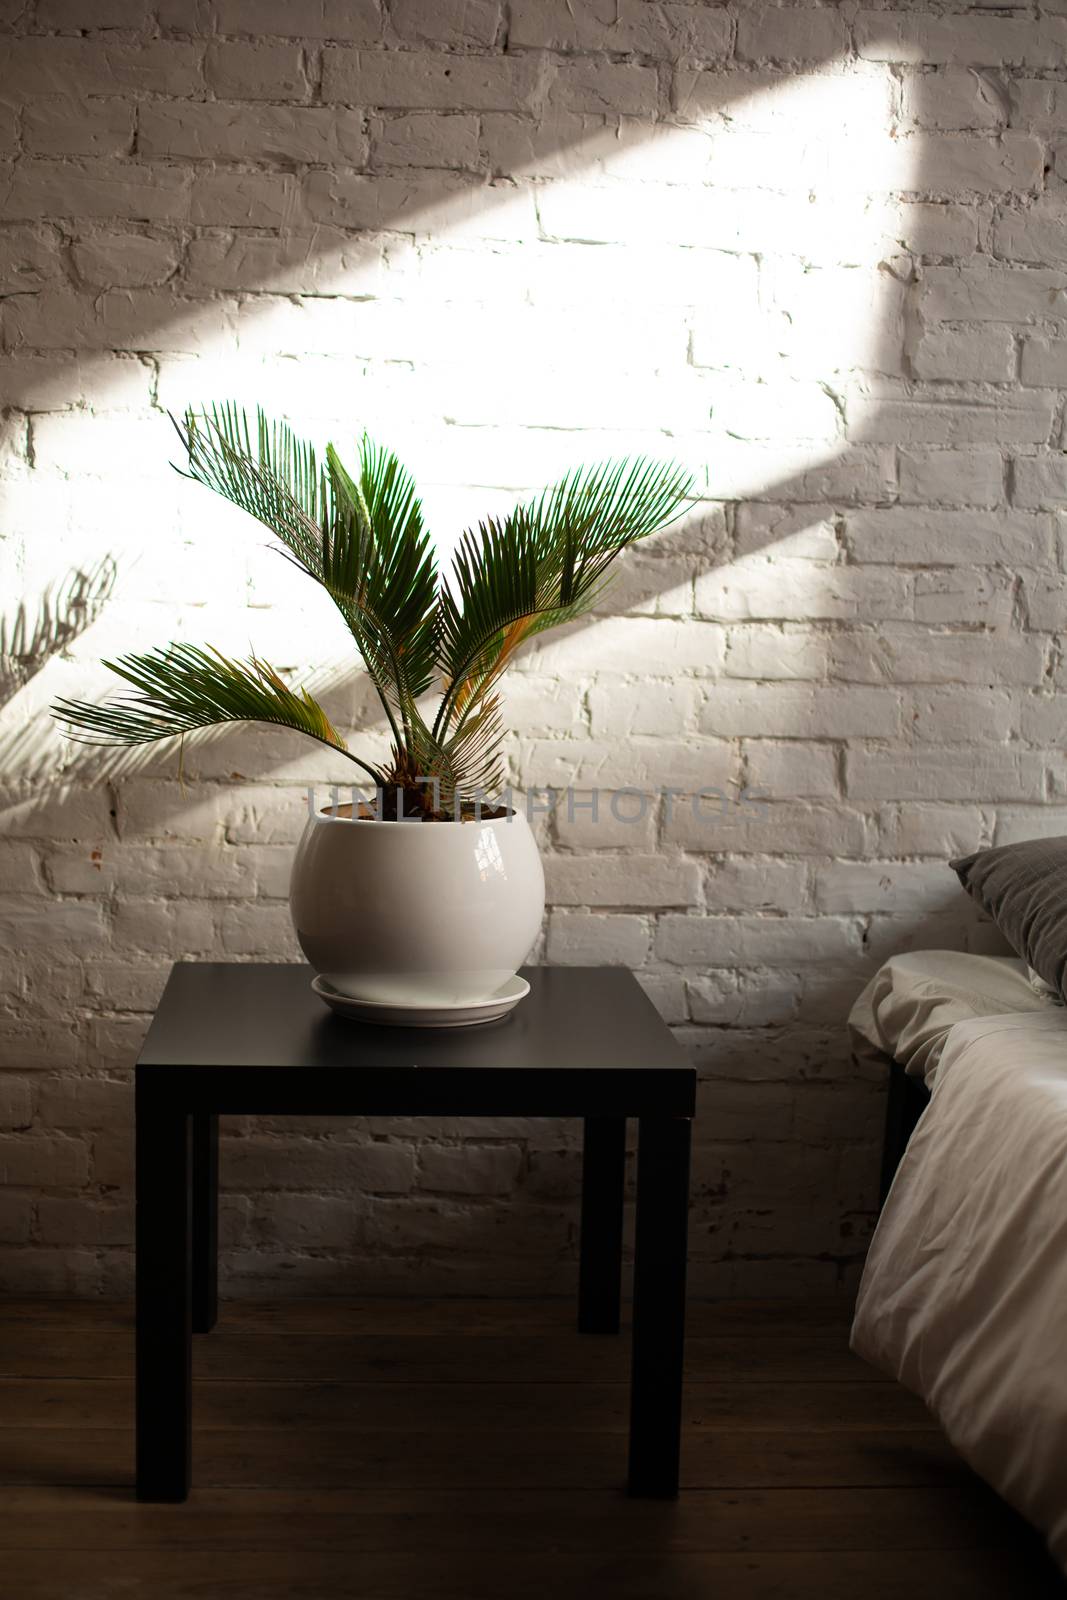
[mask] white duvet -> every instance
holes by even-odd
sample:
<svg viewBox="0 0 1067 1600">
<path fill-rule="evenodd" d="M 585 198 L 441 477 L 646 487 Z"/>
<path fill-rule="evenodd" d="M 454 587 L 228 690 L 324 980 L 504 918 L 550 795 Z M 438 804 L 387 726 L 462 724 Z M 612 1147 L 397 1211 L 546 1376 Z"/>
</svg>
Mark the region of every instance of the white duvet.
<svg viewBox="0 0 1067 1600">
<path fill-rule="evenodd" d="M 861 1284 L 852 1335 L 853 1349 L 923 1397 L 964 1459 L 1046 1535 L 1059 1564 L 1067 1569 L 1067 1010 L 1057 1006 L 1038 1013 L 996 1015 L 954 1025 L 943 1046 L 932 1097 L 903 1158 L 876 1230 Z"/>
</svg>

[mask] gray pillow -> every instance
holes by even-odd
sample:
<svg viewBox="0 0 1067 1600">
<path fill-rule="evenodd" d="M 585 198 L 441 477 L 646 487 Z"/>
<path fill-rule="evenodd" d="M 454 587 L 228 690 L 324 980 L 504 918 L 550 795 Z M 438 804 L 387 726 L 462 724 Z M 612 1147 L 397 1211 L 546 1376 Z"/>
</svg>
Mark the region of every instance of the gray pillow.
<svg viewBox="0 0 1067 1600">
<path fill-rule="evenodd" d="M 1057 994 L 1067 1001 L 1067 838 L 1061 837 L 1023 842 L 977 852 L 949 863 L 965 889 L 990 916 L 1013 949 Z"/>
</svg>

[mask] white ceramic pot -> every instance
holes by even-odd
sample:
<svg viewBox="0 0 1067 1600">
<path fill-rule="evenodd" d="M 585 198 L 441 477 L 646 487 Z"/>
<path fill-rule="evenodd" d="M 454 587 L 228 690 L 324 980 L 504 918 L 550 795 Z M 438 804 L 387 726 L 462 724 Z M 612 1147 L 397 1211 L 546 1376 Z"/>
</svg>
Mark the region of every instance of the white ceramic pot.
<svg viewBox="0 0 1067 1600">
<path fill-rule="evenodd" d="M 459 1006 L 485 1000 L 515 973 L 538 936 L 544 908 L 544 877 L 538 850 L 526 818 L 518 813 L 494 820 L 455 822 L 408 822 L 356 820 L 328 809 L 309 818 L 295 856 L 290 887 L 290 908 L 298 940 L 310 965 L 335 988 L 354 999 L 400 1006 Z"/>
</svg>

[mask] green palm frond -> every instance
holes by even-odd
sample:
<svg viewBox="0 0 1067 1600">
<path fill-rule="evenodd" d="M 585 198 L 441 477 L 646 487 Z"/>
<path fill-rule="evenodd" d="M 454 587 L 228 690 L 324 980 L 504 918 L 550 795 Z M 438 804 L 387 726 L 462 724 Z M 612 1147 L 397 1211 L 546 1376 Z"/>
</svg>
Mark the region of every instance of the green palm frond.
<svg viewBox="0 0 1067 1600">
<path fill-rule="evenodd" d="M 490 519 L 464 534 L 454 560 L 454 591 L 442 594 L 440 664 L 447 686 L 434 729 L 438 734 L 480 702 L 520 645 L 534 635 L 579 616 L 593 605 L 611 564 L 625 547 L 670 521 L 678 513 L 692 485 L 689 475 L 677 466 L 640 458 L 575 470 L 533 502 L 519 507 L 504 519 Z"/>
<path fill-rule="evenodd" d="M 360 449 L 359 482 L 352 480 L 332 445 L 327 447 L 327 463 L 337 511 L 332 530 L 322 541 L 322 580 L 348 621 L 379 691 L 397 717 L 405 737 L 412 737 L 420 720 L 415 703 L 434 681 L 436 658 L 438 579 L 432 543 L 425 526 L 414 483 L 395 455 L 364 437 Z"/>
<path fill-rule="evenodd" d="M 468 713 L 442 748 L 450 775 L 449 788 L 462 799 L 471 799 L 477 794 L 488 796 L 498 795 L 503 786 L 504 776 L 500 747 L 507 732 L 502 721 L 499 697 L 488 693 Z"/>
<path fill-rule="evenodd" d="M 349 475 L 333 445 L 327 446 L 325 467 L 320 466 L 313 447 L 297 438 L 286 424 L 269 421 L 259 408 L 253 428 L 244 411 L 231 402 L 189 412 L 176 427 L 186 451 L 189 476 L 255 517 L 279 539 L 289 557 L 327 589 L 361 652 L 399 748 L 412 735 L 416 700 L 432 682 L 435 655 L 437 572 L 414 483 L 393 454 L 362 439 L 358 482 Z"/>
<path fill-rule="evenodd" d="M 317 701 L 304 689 L 293 691 L 270 665 L 253 656 L 248 663 L 235 662 L 218 652 L 180 643 L 139 655 L 128 655 L 103 663 L 133 687 L 133 691 L 101 706 L 66 698 L 56 701 L 52 714 L 67 724 L 73 738 L 85 743 L 132 745 L 181 736 L 200 729 L 232 722 L 262 722 L 294 729 L 330 746 L 357 762 Z M 359 762 L 372 775 L 373 769 Z"/>
<path fill-rule="evenodd" d="M 171 417 L 186 454 L 186 468 L 177 468 L 180 474 L 209 488 L 256 518 L 279 538 L 291 556 L 316 577 L 322 528 L 331 524 L 334 512 L 330 484 L 311 445 L 298 439 L 286 423 L 269 421 L 261 409 L 257 407 L 255 428 L 250 427 L 246 413 L 231 401 L 209 406 L 199 413 L 189 408 L 181 420 Z"/>
</svg>

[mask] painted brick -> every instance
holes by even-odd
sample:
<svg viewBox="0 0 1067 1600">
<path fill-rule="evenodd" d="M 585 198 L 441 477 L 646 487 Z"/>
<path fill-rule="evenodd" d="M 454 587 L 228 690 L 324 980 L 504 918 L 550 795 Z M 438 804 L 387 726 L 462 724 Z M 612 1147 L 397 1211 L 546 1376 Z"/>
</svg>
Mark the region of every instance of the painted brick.
<svg viewBox="0 0 1067 1600">
<path fill-rule="evenodd" d="M 839 765 L 836 751 L 829 745 L 800 741 L 747 740 L 742 745 L 747 780 L 752 788 L 783 800 L 832 798 L 839 793 Z"/>
<path fill-rule="evenodd" d="M 478 118 L 468 115 L 444 115 L 432 112 L 416 112 L 392 117 L 376 124 L 371 137 L 372 159 L 376 167 L 409 166 L 439 167 L 459 170 L 478 167 L 481 157 Z"/>
<path fill-rule="evenodd" d="M 581 789 L 597 785 L 609 790 L 640 789 L 645 791 L 668 782 L 689 793 L 703 785 L 728 785 L 738 774 L 737 750 L 723 741 L 688 736 L 672 741 L 634 737 L 625 742 L 611 741 L 602 743 L 589 740 L 523 740 L 518 751 L 516 764 L 521 782 L 531 787 L 536 783 L 559 791 L 571 786 Z"/>
<path fill-rule="evenodd" d="M 59 236 L 54 229 L 27 225 L 4 228 L 0 233 L 0 284 L 9 292 L 35 289 L 44 283 L 61 275 L 62 266 L 59 254 Z"/>
<path fill-rule="evenodd" d="M 300 187 L 295 179 L 287 173 L 265 171 L 255 173 L 221 170 L 198 171 L 190 178 L 189 215 L 193 223 L 211 226 L 233 225 L 262 228 L 286 228 L 300 217 Z"/>
<path fill-rule="evenodd" d="M 30 842 L 15 841 L 0 841 L 0 881 L 7 893 L 40 893 L 44 887 L 38 851 Z"/>
<path fill-rule="evenodd" d="M 912 856 L 930 856 L 940 863 L 957 855 L 968 853 L 991 841 L 991 812 L 987 815 L 976 806 L 933 803 L 917 806 L 913 804 L 890 805 L 883 808 L 879 820 L 883 854 L 889 857 Z"/>
<path fill-rule="evenodd" d="M 696 615 L 719 621 L 843 619 L 860 616 L 875 618 L 908 616 L 911 610 L 909 583 L 898 573 L 805 563 L 776 555 L 763 555 L 697 576 L 695 592 Z"/>
<path fill-rule="evenodd" d="M 418 1188 L 425 1191 L 476 1196 L 508 1194 L 514 1188 L 521 1161 L 521 1152 L 515 1147 L 499 1146 L 454 1148 L 446 1146 L 427 1146 L 419 1153 L 417 1182 Z"/>
<path fill-rule="evenodd" d="M 190 241 L 184 264 L 184 280 L 190 287 L 229 290 L 260 288 L 266 285 L 278 293 L 311 294 L 325 293 L 337 287 L 373 279 L 382 265 L 381 244 L 359 240 L 323 227 L 314 229 L 294 229 L 280 239 L 273 235 L 255 236 L 240 231 L 209 234 Z M 160 374 L 162 403 L 164 397 L 163 386 L 170 375 L 165 368 Z"/>
<path fill-rule="evenodd" d="M 256 1137 L 227 1140 L 221 1166 L 223 1186 L 238 1192 L 268 1190 L 331 1191 L 400 1194 L 409 1192 L 414 1182 L 415 1156 L 411 1146 L 377 1140 L 358 1145 L 338 1139 L 271 1139 Z"/>
<path fill-rule="evenodd" d="M 692 906 L 699 901 L 699 871 L 695 864 L 670 857 L 633 855 L 628 850 L 620 856 L 595 856 L 587 861 L 560 854 L 545 857 L 546 893 L 548 904 L 555 906 L 639 907 Z"/>
<path fill-rule="evenodd" d="M 860 56 L 870 60 L 909 63 L 920 61 L 933 65 L 952 64 L 999 67 L 1004 65 L 1053 66 L 1061 59 L 1067 38 L 1063 19 L 1047 18 L 1037 25 L 1027 20 L 966 14 L 935 16 L 918 12 L 900 13 L 860 11 L 856 23 L 857 46 Z"/>
<path fill-rule="evenodd" d="M 363 1240 L 363 1217 L 358 1203 L 350 1194 L 342 1197 L 310 1194 L 291 1195 L 282 1193 L 257 1196 L 252 1217 L 252 1236 L 263 1245 L 268 1246 L 280 1237 L 289 1240 L 294 1247 L 317 1251 L 328 1250 L 350 1250 Z"/>
<path fill-rule="evenodd" d="M 978 507 L 999 505 L 1004 495 L 1004 462 L 999 452 L 992 449 L 930 449 L 915 446 L 900 452 L 900 496 L 903 501 L 921 504 L 969 504 Z"/>
<path fill-rule="evenodd" d="M 90 301 L 68 290 L 49 289 L 36 296 L 20 297 L 10 323 L 11 345 L 51 349 L 74 348 L 107 351 L 120 347 L 142 351 L 207 348 L 218 345 L 235 327 L 235 308 L 222 302 L 191 299 L 177 303 L 169 294 L 151 290 L 126 290 L 101 293 Z M 149 417 L 141 418 L 142 432 L 147 430 Z M 170 317 L 154 314 L 169 309 Z"/>
<path fill-rule="evenodd" d="M 1054 557 L 1054 527 L 1050 518 L 1019 511 L 980 512 L 903 507 L 849 512 L 846 521 L 848 539 L 857 560 L 865 562 L 896 562 L 919 565 L 926 563 L 933 551 L 945 564 L 1048 566 Z"/>
<path fill-rule="evenodd" d="M 1057 452 L 1028 457 L 1021 457 L 1014 462 L 1012 502 L 1019 507 L 1034 508 L 1055 507 L 1067 500 L 1067 454 Z"/>
<path fill-rule="evenodd" d="M 1012 119 L 1016 124 L 1044 131 L 1061 132 L 1067 125 L 1067 97 L 1062 83 L 1046 79 L 1035 80 L 1023 77 L 1010 80 L 1007 85 L 1012 107 Z M 1048 10 L 1064 8 L 1057 2 L 1056 6 L 1050 4 Z"/>
<path fill-rule="evenodd" d="M 588 699 L 591 731 L 595 737 L 624 737 L 631 734 L 665 736 L 692 728 L 700 695 L 698 684 L 684 680 L 678 683 L 646 682 L 627 686 L 608 680 L 590 691 Z"/>
<path fill-rule="evenodd" d="M 54 1196 L 44 1196 L 37 1206 L 37 1237 L 43 1245 L 68 1246 L 72 1244 L 93 1247 L 116 1245 L 132 1245 L 134 1230 L 133 1208 L 125 1204 L 88 1205 L 83 1198 L 72 1199 Z"/>
<path fill-rule="evenodd" d="M 994 326 L 975 330 L 942 327 L 924 331 L 918 341 L 913 359 L 916 374 L 922 378 L 949 381 L 1008 382 L 1016 375 L 1016 345 L 1011 328 Z"/>
<path fill-rule="evenodd" d="M 822 62 L 844 53 L 848 41 L 846 20 L 832 8 L 810 9 L 799 7 L 793 8 L 764 8 L 743 12 L 738 21 L 737 55 L 740 60 L 754 61 Z"/>
<path fill-rule="evenodd" d="M 838 528 L 832 508 L 800 507 L 752 504 L 747 503 L 736 507 L 733 520 L 734 545 L 738 556 L 754 554 L 771 544 L 780 548 L 782 554 L 798 559 L 836 561 L 841 553 Z M 721 533 L 715 528 L 709 549 L 701 554 L 724 559 L 727 551 L 720 545 Z"/>
<path fill-rule="evenodd" d="M 969 800 L 978 788 L 992 800 L 1031 800 L 1044 794 L 1042 759 L 1018 750 L 975 750 L 961 763 L 958 751 L 939 748 L 900 752 L 855 750 L 847 754 L 847 793 L 854 800 Z"/>
<path fill-rule="evenodd" d="M 547 635 L 544 642 L 539 641 L 526 658 L 540 672 L 571 674 L 592 668 L 608 673 L 644 670 L 654 662 L 658 670 L 671 674 L 689 672 L 714 675 L 722 664 L 725 651 L 725 632 L 711 623 L 696 624 L 640 618 L 605 620 L 563 636 Z"/>
<path fill-rule="evenodd" d="M 81 1140 L 40 1137 L 23 1134 L 16 1137 L 0 1135 L 0 1182 L 17 1187 L 38 1188 L 64 1188 L 77 1187 L 85 1183 L 88 1171 L 88 1152 Z"/>
<path fill-rule="evenodd" d="M 951 203 L 914 202 L 900 206 L 898 230 L 900 241 L 906 248 L 921 256 L 967 258 L 978 249 L 978 216 L 973 208 Z"/>
<path fill-rule="evenodd" d="M 30 1084 L 28 1080 L 14 1076 L 5 1071 L 0 1076 L 0 1127 L 7 1129 L 16 1129 L 27 1128 L 30 1124 L 32 1116 L 32 1100 Z"/>
<path fill-rule="evenodd" d="M 677 57 L 715 59 L 727 55 L 731 41 L 730 19 L 716 7 L 693 7 L 668 3 L 650 8 L 640 0 L 621 0 L 607 11 L 593 7 L 572 7 L 563 0 L 516 0 L 511 9 L 509 39 L 512 46 L 568 52 L 577 51 L 632 52 L 665 60 Z"/>
<path fill-rule="evenodd" d="M 296 11 L 287 0 L 218 0 L 219 29 L 226 34 L 275 35 L 316 40 L 325 39 L 349 41 L 355 43 L 375 43 L 381 38 L 383 25 L 379 0 L 305 0 Z"/>
<path fill-rule="evenodd" d="M 214 914 L 210 905 L 184 900 L 138 899 L 118 902 L 114 911 L 113 938 L 116 949 L 163 959 L 167 955 L 191 958 L 208 954 L 215 944 Z"/>
<path fill-rule="evenodd" d="M 48 99 L 31 102 L 23 113 L 23 136 L 26 149 L 37 155 L 94 155 L 104 156 L 129 154 L 133 146 L 135 110 L 133 103 L 116 97 L 86 100 Z"/>
<path fill-rule="evenodd" d="M 832 651 L 831 672 L 834 677 L 852 683 L 866 682 L 994 684 L 1000 682 L 1027 686 L 1042 679 L 1046 668 L 1047 646 L 1039 636 L 1027 637 L 1011 633 L 953 631 L 917 626 L 913 628 L 881 629 L 877 637 L 866 629 L 837 635 Z"/>
<path fill-rule="evenodd" d="M 91 21 L 96 29 L 142 29 L 151 14 L 151 6 L 144 0 L 102 0 L 94 6 Z M 79 0 L 42 0 L 37 11 L 37 20 L 42 29 L 60 32 L 81 31 L 86 21 L 86 14 Z"/>
<path fill-rule="evenodd" d="M 995 139 L 964 138 L 957 136 L 923 135 L 921 152 L 916 159 L 915 189 L 930 194 L 972 192 L 978 195 L 1038 193 L 1043 183 L 1044 147 L 1036 137 L 1008 132 Z"/>
<path fill-rule="evenodd" d="M 23 896 L 12 893 L 0 894 L 0 937 L 8 949 L 35 945 L 45 938 L 53 949 L 78 948 L 101 941 L 105 930 L 104 910 L 100 905 L 74 901 L 51 902 L 35 894 Z"/>
<path fill-rule="evenodd" d="M 367 108 L 447 110 L 460 106 L 470 111 L 506 111 L 531 108 L 540 86 L 540 66 L 534 57 L 479 58 L 415 51 L 373 53 L 327 47 L 323 56 L 323 98 L 328 102 L 337 101 Z"/>
<path fill-rule="evenodd" d="M 808 898 L 808 869 L 803 862 L 784 861 L 769 857 L 734 859 L 715 864 L 709 870 L 705 885 L 705 904 L 716 914 L 739 912 L 775 912 L 786 906 L 804 909 Z M 709 1016 L 698 1017 L 694 1009 L 694 1020 L 709 1021 Z"/>
<path fill-rule="evenodd" d="M 816 868 L 814 878 L 814 901 L 816 909 L 827 914 L 928 913 L 949 906 L 959 890 L 954 876 L 947 872 L 939 874 L 924 863 L 880 862 L 837 862 Z"/>
<path fill-rule="evenodd" d="M 409 42 L 439 44 L 452 48 L 485 48 L 493 45 L 501 25 L 501 0 L 441 0 L 430 9 L 421 4 L 421 0 L 391 0 L 389 15 L 391 27 L 398 37 Z"/>
<path fill-rule="evenodd" d="M 171 237 L 153 237 L 129 232 L 121 233 L 102 230 L 79 241 L 72 247 L 72 256 L 78 276 L 84 283 L 102 289 L 147 287 L 163 282 L 176 270 L 180 256 L 180 244 Z"/>
<path fill-rule="evenodd" d="M 131 1081 L 117 1081 L 95 1078 L 64 1076 L 44 1080 L 38 1087 L 38 1111 L 43 1122 L 48 1126 L 70 1131 L 108 1129 L 133 1125 L 133 1090 Z"/>
<path fill-rule="evenodd" d="M 658 99 L 658 77 L 653 69 L 641 66 L 584 60 L 562 63 L 550 81 L 548 89 L 548 106 L 568 112 L 641 115 L 654 114 Z"/>
<path fill-rule="evenodd" d="M 1049 385 L 1059 387 L 1067 385 L 1067 340 L 1046 337 L 1038 338 L 1026 338 L 1022 345 L 1020 368 L 1022 383 L 1040 386 Z"/>
<path fill-rule="evenodd" d="M 825 676 L 829 654 L 829 642 L 826 636 L 805 627 L 788 624 L 784 626 L 759 625 L 731 628 L 724 668 L 726 676 L 744 679 L 799 680 L 816 679 Z"/>
<path fill-rule="evenodd" d="M 50 1007 L 46 1016 L 27 1020 L 10 1016 L 0 1019 L 0 1046 L 6 1068 L 22 1071 L 53 1071 L 64 1067 L 72 1069 L 81 1064 L 85 1051 L 77 1035 L 76 1025 L 65 1019 L 57 1020 Z"/>
<path fill-rule="evenodd" d="M 983 445 L 990 442 L 1005 445 L 1035 445 L 1046 442 L 1053 423 L 1053 403 L 1050 398 L 1011 397 L 1007 401 L 994 396 L 975 406 L 958 399 L 948 403 L 932 400 L 896 400 L 863 396 L 851 409 L 855 421 L 849 421 L 849 436 L 886 443 L 928 443 L 932 445 Z"/>
<path fill-rule="evenodd" d="M 336 108 L 190 102 L 144 106 L 139 113 L 138 151 L 144 157 L 227 159 L 287 163 L 361 165 L 366 155 L 366 142 L 358 113 Z"/>
<path fill-rule="evenodd" d="M 973 69 L 947 68 L 931 72 L 906 72 L 903 78 L 903 108 L 906 119 L 922 127 L 944 130 L 998 128 L 1006 121 L 1008 109 L 1004 93 L 994 80 Z"/>
<path fill-rule="evenodd" d="M 1040 201 L 1021 209 L 1005 209 L 994 224 L 993 243 L 996 254 L 1005 260 L 1033 263 L 1039 267 L 1046 263 L 1062 260 L 1067 238 L 1067 226 L 1060 207 L 1052 201 Z"/>
<path fill-rule="evenodd" d="M 549 919 L 547 952 L 549 962 L 561 965 L 583 965 L 594 963 L 635 967 L 642 965 L 649 950 L 650 932 L 645 919 L 630 915 L 613 915 L 566 911 L 552 912 Z"/>
<path fill-rule="evenodd" d="M 7 1245 L 24 1245 L 29 1243 L 35 1208 L 32 1196 L 11 1191 L 0 1193 L 0 1242 Z"/>
<path fill-rule="evenodd" d="M 301 100 L 307 98 L 309 89 L 302 53 L 299 49 L 287 44 L 220 43 L 209 44 L 205 62 L 205 80 L 217 97 L 255 100 Z"/>
<path fill-rule="evenodd" d="M 780 683 L 772 685 L 719 684 L 705 701 L 698 724 L 702 732 L 720 737 L 754 735 L 765 737 L 812 738 L 891 737 L 900 729 L 900 698 L 892 691 L 856 688 L 837 689 Z"/>
<path fill-rule="evenodd" d="M 558 843 L 565 848 L 579 850 L 619 849 L 637 852 L 650 850 L 655 842 L 658 808 L 654 794 L 636 794 L 598 789 L 587 791 L 571 788 L 558 798 L 553 814 L 553 825 Z"/>
<path fill-rule="evenodd" d="M 655 952 L 661 960 L 687 965 L 747 965 L 787 961 L 800 964 L 839 959 L 859 953 L 861 931 L 853 920 L 824 918 L 684 916 L 668 915 L 660 920 Z"/>
<path fill-rule="evenodd" d="M 1067 596 L 1067 580 L 1060 574 L 1050 576 L 1033 574 L 1028 576 L 1024 583 L 1025 602 L 1031 627 L 1056 633 L 1063 625 L 1065 596 Z"/>
<path fill-rule="evenodd" d="M 24 1292 L 129 1293 L 132 1175 L 128 1073 L 173 956 L 298 960 L 285 901 L 290 854 L 305 822 L 304 783 L 343 778 L 331 753 L 253 729 L 189 743 L 180 784 L 173 750 L 111 766 L 58 740 L 46 716 L 56 693 L 103 694 L 99 657 L 180 637 L 257 650 L 301 674 L 328 664 L 330 713 L 375 760 L 387 750 L 366 686 L 341 662 L 345 641 L 243 520 L 168 473 L 165 410 L 232 393 L 285 412 L 309 438 L 350 440 L 365 423 L 411 463 L 443 539 L 585 459 L 675 453 L 695 470 L 697 500 L 655 543 L 631 553 L 592 616 L 523 652 L 506 686 L 507 758 L 515 783 L 600 785 L 599 817 L 558 800 L 534 818 L 554 903 L 534 960 L 627 965 L 700 1067 L 706 1116 L 694 1170 L 694 1292 L 819 1293 L 854 1285 L 875 1201 L 880 1085 L 850 1067 L 842 1019 L 872 966 L 894 949 L 995 944 L 943 863 L 980 843 L 1065 830 L 1062 719 L 1066 475 L 1062 469 L 1065 106 L 1063 5 L 865 10 L 856 22 L 837 7 L 526 0 L 390 0 L 98 1 L 89 28 L 72 0 L 6 12 L 0 52 L 13 91 L 0 109 L 0 404 L 13 415 L 1 463 L 8 589 L 56 608 L 69 572 L 114 549 L 119 587 L 95 623 L 45 660 L 8 648 L 10 776 L 0 795 L 0 930 L 12 955 L 0 983 L 0 1140 L 13 1182 L 0 1209 L 4 1282 Z M 572 1291 L 580 1129 L 520 1120 L 300 1124 L 235 1120 L 224 1154 L 226 1273 L 236 1293 L 331 1292 L 354 1277 L 371 1292 Z"/>
<path fill-rule="evenodd" d="M 922 279 L 923 289 L 921 303 L 922 315 L 930 321 L 945 320 L 988 321 L 998 323 L 1024 323 L 1063 314 L 1067 305 L 1067 275 L 1048 269 L 1026 270 L 999 266 L 962 268 L 936 266 L 925 269 Z"/>
<path fill-rule="evenodd" d="M 5 220 L 38 219 L 43 213 L 53 217 L 91 219 L 123 218 L 133 221 L 155 222 L 182 218 L 188 213 L 191 176 L 181 169 L 120 160 L 86 160 L 75 162 L 28 158 L 20 162 L 0 202 L 0 212 Z"/>
<path fill-rule="evenodd" d="M 784 801 L 772 796 L 747 804 L 731 804 L 720 808 L 710 799 L 698 805 L 679 802 L 664 821 L 665 842 L 695 852 L 731 852 L 798 855 L 836 853 L 859 856 L 867 847 L 869 830 L 866 818 L 840 804 L 826 805 Z"/>
<path fill-rule="evenodd" d="M 140 91 L 178 97 L 194 95 L 203 89 L 203 44 L 154 40 L 136 43 L 68 38 L 25 37 L 5 40 L 0 54 L 5 81 L 18 85 L 20 94 L 61 94 L 106 95 Z"/>
<path fill-rule="evenodd" d="M 980 568 L 964 569 L 919 572 L 915 575 L 914 614 L 916 622 L 953 623 L 982 623 L 988 626 L 1008 628 L 1011 624 L 1015 602 L 1012 584 L 1006 574 Z"/>
</svg>

